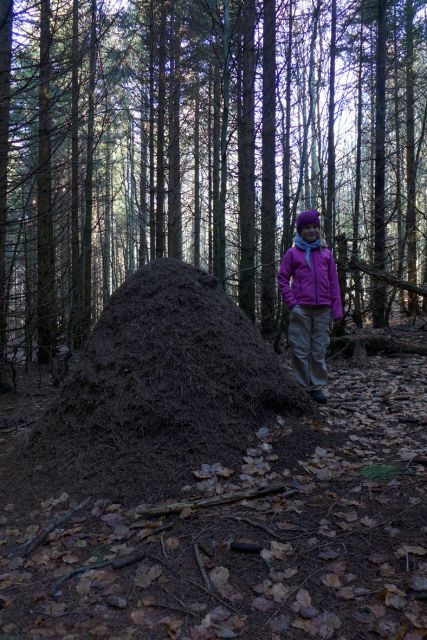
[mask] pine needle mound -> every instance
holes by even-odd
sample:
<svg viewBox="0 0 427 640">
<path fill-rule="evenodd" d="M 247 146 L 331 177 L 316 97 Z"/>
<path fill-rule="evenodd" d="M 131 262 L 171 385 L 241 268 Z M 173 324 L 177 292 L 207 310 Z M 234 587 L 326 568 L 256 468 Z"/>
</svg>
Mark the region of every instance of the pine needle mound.
<svg viewBox="0 0 427 640">
<path fill-rule="evenodd" d="M 225 294 L 213 276 L 175 259 L 160 259 L 143 267 L 115 292 L 92 332 L 57 402 L 34 435 L 32 449 L 40 463 L 40 456 L 52 459 L 52 469 L 61 461 L 62 474 L 116 485 L 131 481 L 139 491 L 143 486 L 153 496 L 175 496 L 185 482 L 191 481 L 191 470 L 199 468 L 202 463 L 220 461 L 224 464 L 232 464 L 240 458 L 254 432 L 278 414 L 300 414 L 306 407 L 307 397 L 289 377 L 271 348 L 248 319 Z"/>
</svg>

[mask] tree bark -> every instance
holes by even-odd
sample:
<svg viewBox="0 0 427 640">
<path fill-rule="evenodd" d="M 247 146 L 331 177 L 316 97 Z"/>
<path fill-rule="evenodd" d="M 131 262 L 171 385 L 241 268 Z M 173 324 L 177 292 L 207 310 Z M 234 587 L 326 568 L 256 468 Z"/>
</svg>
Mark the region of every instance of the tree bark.
<svg viewBox="0 0 427 640">
<path fill-rule="evenodd" d="M 157 199 L 156 206 L 156 247 L 155 254 L 156 258 L 162 258 L 165 254 L 165 213 L 164 209 L 165 195 L 165 149 L 164 149 L 165 137 L 166 86 L 165 78 L 166 60 L 166 19 L 169 8 L 169 4 L 168 0 L 162 0 L 160 22 L 159 44 L 158 67 L 158 98 L 157 121 L 157 169 L 156 192 Z"/>
<path fill-rule="evenodd" d="M 94 138 L 95 104 L 96 58 L 96 0 L 91 0 L 90 52 L 89 57 L 88 113 L 87 130 L 86 169 L 84 189 L 85 189 L 85 219 L 83 244 L 84 258 L 84 273 L 83 284 L 84 284 L 82 317 L 82 329 L 83 339 L 87 338 L 90 332 L 92 313 L 92 236 L 93 214 L 93 183 L 94 161 Z"/>
<path fill-rule="evenodd" d="M 239 305 L 252 321 L 255 322 L 255 190 L 255 72 L 254 34 L 256 17 L 255 0 L 245 0 L 243 6 L 242 21 L 242 36 L 243 42 L 241 72 L 242 79 L 241 83 L 242 95 L 237 97 L 241 106 L 238 127 L 239 154 L 238 163 L 239 174 L 238 179 L 239 205 L 240 239 L 239 286 Z"/>
<path fill-rule="evenodd" d="M 194 262 L 193 260 L 195 268 L 200 268 L 200 244 L 201 222 L 200 191 L 200 105 L 200 86 L 197 78 L 195 89 L 195 98 L 194 107 L 195 111 L 194 128 Z"/>
<path fill-rule="evenodd" d="M 37 233 L 38 277 L 37 322 L 38 364 L 46 364 L 50 362 L 53 354 L 55 342 L 55 257 L 53 233 L 52 190 L 51 163 L 51 142 L 49 86 L 51 71 L 50 54 L 51 40 L 50 17 L 50 0 L 40 0 L 40 56 L 39 79 L 39 119 L 38 142 L 37 197 L 37 214 L 38 218 Z"/>
<path fill-rule="evenodd" d="M 150 0 L 149 11 L 149 105 L 149 226 L 150 248 L 150 260 L 154 260 L 156 256 L 156 232 L 155 199 L 156 191 L 155 184 L 155 140 L 154 136 L 155 114 L 154 98 L 155 72 L 154 65 L 156 41 L 154 17 L 154 0 Z"/>
<path fill-rule="evenodd" d="M 406 174 L 407 203 L 406 216 L 407 257 L 408 263 L 408 280 L 417 283 L 417 249 L 416 226 L 416 178 L 415 151 L 414 84 L 414 18 L 415 12 L 412 0 L 406 0 L 405 12 L 406 32 L 406 50 L 405 54 L 406 62 Z M 408 292 L 408 313 L 413 314 L 419 312 L 418 298 L 414 292 Z"/>
<path fill-rule="evenodd" d="M 181 69 L 180 61 L 181 41 L 180 28 L 175 9 L 175 4 L 173 1 L 171 15 L 171 37 L 170 92 L 170 110 L 169 127 L 170 131 L 169 158 L 169 195 L 168 218 L 168 253 L 170 257 L 181 259 L 182 254 L 182 226 L 181 203 L 180 142 L 180 112 L 181 90 Z"/>
<path fill-rule="evenodd" d="M 228 144 L 227 137 L 228 133 L 230 90 L 230 13 L 229 0 L 222 0 L 224 12 L 223 15 L 223 48 L 222 95 L 223 99 L 222 108 L 221 133 L 220 142 L 220 193 L 218 211 L 218 277 L 222 286 L 225 281 L 226 265 L 226 225 L 225 215 L 227 191 L 227 150 Z"/>
<path fill-rule="evenodd" d="M 71 122 L 71 273 L 71 327 L 73 348 L 79 348 L 82 342 L 81 322 L 82 318 L 81 310 L 82 282 L 81 278 L 82 270 L 80 264 L 79 209 L 79 96 L 80 89 L 79 82 L 79 0 L 73 0 L 72 50 Z"/>
<path fill-rule="evenodd" d="M 0 6 L 0 361 L 4 355 L 6 347 L 6 327 L 7 323 L 6 312 L 6 252 L 7 204 L 8 172 L 9 146 L 9 129 L 11 89 L 10 85 L 11 79 L 11 54 L 13 11 L 13 0 L 3 0 Z"/>
<path fill-rule="evenodd" d="M 374 219 L 374 261 L 376 269 L 385 270 L 386 249 L 385 251 L 386 229 L 385 206 L 385 119 L 386 97 L 385 93 L 386 83 L 386 59 L 387 25 L 386 10 L 387 0 L 379 0 L 377 4 L 376 69 L 375 96 L 375 166 Z M 373 325 L 378 328 L 386 325 L 385 313 L 386 309 L 386 288 L 375 283 L 373 294 Z"/>
<path fill-rule="evenodd" d="M 329 87 L 328 126 L 328 166 L 327 181 L 326 210 L 324 220 L 324 227 L 325 239 L 328 246 L 332 246 L 333 238 L 332 232 L 335 209 L 335 137 L 334 133 L 335 123 L 335 69 L 336 47 L 336 33 L 337 5 L 336 0 L 332 0 L 331 9 L 331 31 L 330 54 Z"/>
<path fill-rule="evenodd" d="M 262 184 L 261 229 L 262 243 L 261 252 L 262 270 L 261 277 L 262 281 L 261 302 L 261 327 L 263 335 L 270 336 L 274 333 L 274 310 L 276 294 L 275 241 L 276 237 L 275 184 L 276 173 L 275 168 L 275 140 L 276 76 L 276 13 L 275 0 L 264 0 L 263 65 L 262 141 Z"/>
</svg>

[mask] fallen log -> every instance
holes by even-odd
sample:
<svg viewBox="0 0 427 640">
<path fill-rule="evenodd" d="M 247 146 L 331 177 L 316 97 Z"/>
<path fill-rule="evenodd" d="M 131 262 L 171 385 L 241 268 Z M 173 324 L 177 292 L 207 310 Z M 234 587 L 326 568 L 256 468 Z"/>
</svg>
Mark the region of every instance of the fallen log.
<svg viewBox="0 0 427 640">
<path fill-rule="evenodd" d="M 291 489 L 286 491 L 287 487 L 285 483 L 279 482 L 263 487 L 252 487 L 245 490 L 227 493 L 221 495 L 217 495 L 205 498 L 201 498 L 173 503 L 166 503 L 155 506 L 148 507 L 144 504 L 136 507 L 133 512 L 137 515 L 152 516 L 165 515 L 182 512 L 185 509 L 205 508 L 235 502 L 246 499 L 252 500 L 262 496 L 278 493 L 283 493 L 284 497 L 289 497 L 299 492 L 295 489 Z"/>
<path fill-rule="evenodd" d="M 387 354 L 407 353 L 427 356 L 427 346 L 417 345 L 413 345 L 399 342 L 391 337 L 362 334 L 363 335 L 349 335 L 331 338 L 329 349 L 331 354 L 343 355 L 345 357 L 353 357 L 364 352 L 368 356 L 375 355 L 380 353 Z"/>
<path fill-rule="evenodd" d="M 377 269 L 371 265 L 363 261 L 358 261 L 351 259 L 344 265 L 348 269 L 359 270 L 393 287 L 415 293 L 421 296 L 427 296 L 427 287 L 425 286 L 418 285 L 414 283 L 400 279 L 388 272 Z"/>
</svg>

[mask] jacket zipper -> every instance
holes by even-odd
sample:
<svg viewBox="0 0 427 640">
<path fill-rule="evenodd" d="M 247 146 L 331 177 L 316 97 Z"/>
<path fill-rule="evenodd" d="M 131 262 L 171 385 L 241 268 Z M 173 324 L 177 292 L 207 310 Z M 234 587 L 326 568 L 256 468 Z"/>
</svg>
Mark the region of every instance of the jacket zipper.
<svg viewBox="0 0 427 640">
<path fill-rule="evenodd" d="M 318 296 L 317 277 L 317 272 L 316 268 L 314 255 L 310 251 L 310 255 L 312 258 L 314 270 L 314 280 L 315 294 L 316 306 L 318 303 Z"/>
</svg>

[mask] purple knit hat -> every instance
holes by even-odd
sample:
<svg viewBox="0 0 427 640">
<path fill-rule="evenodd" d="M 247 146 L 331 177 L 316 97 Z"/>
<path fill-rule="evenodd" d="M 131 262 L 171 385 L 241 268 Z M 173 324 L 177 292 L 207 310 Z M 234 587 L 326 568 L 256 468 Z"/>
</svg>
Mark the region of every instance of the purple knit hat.
<svg viewBox="0 0 427 640">
<path fill-rule="evenodd" d="M 299 234 L 304 226 L 311 224 L 315 224 L 320 227 L 320 220 L 319 222 L 320 213 L 314 209 L 312 210 L 305 211 L 299 214 L 296 220 L 296 227 Z"/>
</svg>

